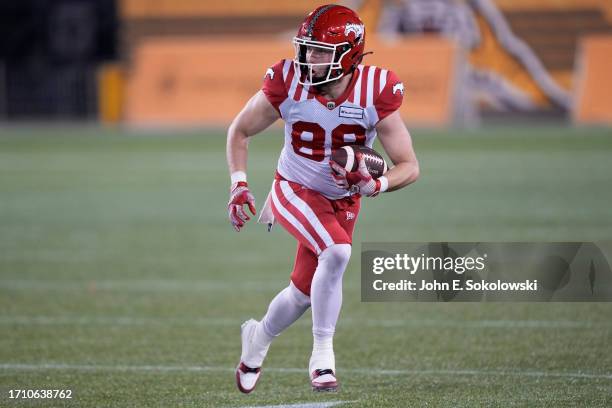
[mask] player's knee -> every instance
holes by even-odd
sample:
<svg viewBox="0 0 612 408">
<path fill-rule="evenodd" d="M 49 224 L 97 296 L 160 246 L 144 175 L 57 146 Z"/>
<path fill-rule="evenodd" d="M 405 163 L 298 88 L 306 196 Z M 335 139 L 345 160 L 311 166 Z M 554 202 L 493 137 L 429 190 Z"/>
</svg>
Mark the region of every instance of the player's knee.
<svg viewBox="0 0 612 408">
<path fill-rule="evenodd" d="M 310 297 L 304 293 L 300 290 L 291 282 L 289 288 L 290 286 L 290 292 L 293 299 L 294 303 L 301 307 L 306 307 L 310 306 L 311 302 L 310 301 Z"/>
<path fill-rule="evenodd" d="M 325 249 L 320 255 L 318 259 L 329 263 L 333 265 L 334 269 L 339 268 L 344 269 L 348 263 L 351 255 L 351 244 L 334 244 Z"/>
</svg>

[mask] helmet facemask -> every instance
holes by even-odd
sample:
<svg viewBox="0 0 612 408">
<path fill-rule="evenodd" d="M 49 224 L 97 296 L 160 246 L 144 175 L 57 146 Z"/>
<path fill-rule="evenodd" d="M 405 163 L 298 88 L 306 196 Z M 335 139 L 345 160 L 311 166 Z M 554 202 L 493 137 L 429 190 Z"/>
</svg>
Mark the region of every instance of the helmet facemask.
<svg viewBox="0 0 612 408">
<path fill-rule="evenodd" d="M 348 43 L 332 44 L 295 37 L 294 36 L 293 42 L 295 49 L 294 67 L 295 71 L 299 73 L 298 82 L 303 85 L 319 85 L 337 80 L 345 75 L 341 62 L 344 57 L 351 49 Z M 331 53 L 331 57 L 330 62 L 314 63 L 309 63 L 306 56 L 308 47 Z M 322 74 L 317 75 L 314 71 L 314 67 L 327 67 L 326 71 Z"/>
</svg>

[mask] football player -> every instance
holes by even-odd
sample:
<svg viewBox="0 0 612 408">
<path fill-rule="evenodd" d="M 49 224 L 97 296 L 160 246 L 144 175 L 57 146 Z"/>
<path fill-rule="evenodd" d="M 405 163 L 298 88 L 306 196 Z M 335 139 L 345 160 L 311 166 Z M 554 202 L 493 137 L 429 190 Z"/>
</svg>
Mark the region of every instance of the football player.
<svg viewBox="0 0 612 408">
<path fill-rule="evenodd" d="M 383 68 L 361 64 L 365 45 L 365 27 L 356 13 L 347 7 L 336 5 L 324 5 L 311 12 L 302 23 L 293 42 L 295 49 L 295 60 L 282 60 L 265 71 L 262 89 L 251 98 L 229 127 L 227 139 L 227 157 L 231 178 L 231 192 L 228 206 L 229 218 L 236 231 L 240 230 L 250 218 L 245 207 L 255 216 L 256 210 L 253 196 L 249 190 L 246 173 L 248 140 L 280 118 L 285 122 L 284 143 L 272 188 L 259 219 L 267 223 L 277 222 L 297 240 L 297 251 L 289 285 L 274 297 L 261 321 L 248 320 L 241 326 L 242 354 L 236 372 L 237 387 L 244 393 L 252 392 L 259 378 L 263 362 L 272 341 L 311 307 L 313 346 L 308 370 L 312 388 L 317 391 L 335 391 L 338 387 L 333 346 L 333 338 L 342 302 L 342 278 L 351 254 L 352 234 L 359 211 L 361 196 L 373 197 L 383 192 L 397 190 L 414 182 L 419 177 L 419 168 L 409 133 L 398 112 L 404 93 L 404 85 L 393 72 Z M 363 145 L 371 147 L 377 135 L 394 166 L 375 181 L 368 172 L 362 155 L 356 154 L 360 170 L 348 173 L 330 160 L 332 150 L 348 145 Z"/>
</svg>

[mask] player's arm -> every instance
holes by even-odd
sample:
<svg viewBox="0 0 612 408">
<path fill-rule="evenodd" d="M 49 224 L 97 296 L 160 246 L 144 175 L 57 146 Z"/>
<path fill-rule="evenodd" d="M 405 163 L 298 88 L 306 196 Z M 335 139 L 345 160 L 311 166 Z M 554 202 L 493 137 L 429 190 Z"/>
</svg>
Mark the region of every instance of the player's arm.
<svg viewBox="0 0 612 408">
<path fill-rule="evenodd" d="M 246 174 L 249 138 L 266 129 L 280 117 L 279 111 L 269 102 L 264 92 L 260 91 L 250 99 L 242 110 L 233 121 L 228 129 L 226 151 L 227 158 L 231 179 L 230 199 L 228 205 L 228 215 L 231 223 L 235 230 L 239 231 L 250 218 L 242 206 L 247 205 L 252 214 L 256 215 L 255 200 L 248 188 Z"/>
<path fill-rule="evenodd" d="M 228 129 L 226 150 L 227 158 L 230 174 L 237 172 L 246 172 L 247 162 L 247 153 L 249 138 L 264 130 L 280 118 L 280 114 L 267 99 L 264 93 L 260 90 L 250 99 L 242 110 L 233 121 Z"/>
<path fill-rule="evenodd" d="M 281 117 L 281 104 L 288 97 L 283 72 L 283 66 L 287 64 L 287 60 L 282 60 L 275 65 L 267 69 L 261 90 L 252 97 L 233 121 L 228 130 L 226 152 L 232 185 L 228 207 L 229 218 L 235 230 L 239 231 L 250 218 L 243 209 L 243 205 L 247 204 L 252 214 L 256 214 L 254 199 L 248 188 L 246 176 L 248 144 L 250 138 L 268 127 L 274 122 Z"/>
<path fill-rule="evenodd" d="M 395 166 L 385 173 L 388 183 L 387 191 L 393 191 L 404 187 L 416 181 L 419 176 L 419 164 L 413 148 L 410 134 L 401 118 L 399 111 L 396 110 L 377 123 L 376 128 L 379 139 L 385 151 Z"/>
</svg>

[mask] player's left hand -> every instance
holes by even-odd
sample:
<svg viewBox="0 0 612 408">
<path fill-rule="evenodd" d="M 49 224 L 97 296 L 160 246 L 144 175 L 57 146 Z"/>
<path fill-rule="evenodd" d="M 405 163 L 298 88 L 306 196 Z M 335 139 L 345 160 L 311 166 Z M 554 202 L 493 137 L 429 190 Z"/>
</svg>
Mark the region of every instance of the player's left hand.
<svg viewBox="0 0 612 408">
<path fill-rule="evenodd" d="M 380 192 L 381 184 L 379 180 L 373 179 L 368 170 L 365 161 L 361 152 L 357 152 L 355 156 L 358 162 L 358 169 L 353 172 L 349 172 L 338 164 L 331 160 L 329 161 L 332 172 L 332 176 L 337 186 L 350 191 L 354 194 L 360 194 L 372 197 L 376 196 Z"/>
<path fill-rule="evenodd" d="M 253 215 L 256 215 L 255 198 L 249 191 L 247 183 L 243 181 L 232 184 L 228 206 L 228 213 L 230 221 L 235 230 L 239 232 L 240 230 L 250 218 L 243 208 L 243 205 L 248 205 L 249 209 Z"/>
</svg>

